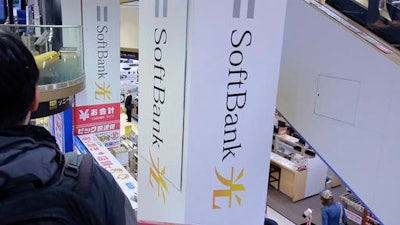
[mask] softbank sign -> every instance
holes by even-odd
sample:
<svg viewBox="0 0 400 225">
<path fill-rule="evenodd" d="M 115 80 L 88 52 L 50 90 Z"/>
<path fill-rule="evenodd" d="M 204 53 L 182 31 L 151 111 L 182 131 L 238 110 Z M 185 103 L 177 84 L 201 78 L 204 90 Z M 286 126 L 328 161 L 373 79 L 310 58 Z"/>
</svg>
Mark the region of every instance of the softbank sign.
<svg viewBox="0 0 400 225">
<path fill-rule="evenodd" d="M 120 48 L 119 41 L 119 3 L 114 1 L 102 0 L 84 0 L 82 3 L 82 17 L 84 56 L 84 65 L 86 77 L 86 86 L 85 90 L 77 95 L 74 110 L 74 122 L 75 126 L 74 131 L 77 135 L 96 133 L 102 133 L 112 139 L 107 145 L 107 147 L 114 147 L 119 146 L 120 118 L 119 94 L 120 86 L 118 78 L 119 70 L 119 60 L 118 62 Z"/>
<path fill-rule="evenodd" d="M 140 107 L 143 112 L 139 114 L 140 126 L 140 139 L 142 143 L 140 153 L 148 166 L 143 167 L 148 175 L 144 182 L 148 184 L 162 204 L 166 204 L 173 199 L 168 198 L 171 189 L 178 190 L 182 189 L 182 156 L 184 108 L 185 64 L 186 20 L 172 21 L 168 15 L 168 11 L 171 5 L 175 7 L 172 18 L 186 18 L 186 6 L 173 1 L 152 0 L 140 4 L 140 22 L 143 18 L 145 22 L 140 24 L 140 58 L 141 82 L 139 86 Z"/>
<path fill-rule="evenodd" d="M 226 88 L 226 96 L 225 107 L 226 113 L 223 119 L 224 124 L 221 157 L 221 163 L 216 165 L 215 174 L 219 182 L 224 185 L 226 189 L 213 190 L 213 202 L 212 209 L 218 209 L 221 207 L 216 204 L 216 198 L 228 198 L 228 203 L 227 207 L 231 209 L 233 196 L 240 207 L 242 200 L 238 193 L 246 190 L 245 185 L 240 183 L 243 176 L 245 176 L 245 171 L 243 167 L 235 175 L 235 168 L 231 162 L 243 156 L 246 149 L 242 147 L 242 143 L 249 139 L 240 138 L 240 125 L 242 122 L 241 112 L 246 110 L 246 105 L 248 88 L 247 81 L 249 74 L 244 64 L 247 60 L 245 58 L 250 56 L 245 56 L 246 48 L 252 48 L 252 35 L 251 30 L 246 30 L 241 32 L 236 29 L 231 31 L 229 42 L 231 50 L 228 57 L 230 63 L 227 65 L 226 82 L 223 87 Z M 225 162 L 232 168 L 227 179 L 218 172 L 217 168 Z M 233 18 L 241 18 L 241 0 L 235 0 L 233 10 Z M 248 1 L 247 19 L 253 19 L 254 15 L 254 8 L 255 0 Z M 245 117 L 242 121 L 246 121 Z"/>
<path fill-rule="evenodd" d="M 232 0 L 210 1 L 153 0 L 140 3 L 140 38 L 141 74 L 147 74 L 141 78 L 140 92 L 141 104 L 140 119 L 139 162 L 139 219 L 148 221 L 171 222 L 189 224 L 214 225 L 234 224 L 238 225 L 261 224 L 264 216 L 267 187 L 268 166 L 274 113 L 282 43 L 284 18 L 286 2 L 275 2 L 256 0 Z M 154 209 L 161 213 L 154 215 Z"/>
</svg>

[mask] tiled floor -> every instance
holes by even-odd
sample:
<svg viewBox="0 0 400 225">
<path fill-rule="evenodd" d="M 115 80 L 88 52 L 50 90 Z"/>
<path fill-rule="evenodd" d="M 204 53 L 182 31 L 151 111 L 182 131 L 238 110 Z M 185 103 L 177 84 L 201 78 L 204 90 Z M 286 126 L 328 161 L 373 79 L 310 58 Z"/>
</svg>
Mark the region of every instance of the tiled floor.
<svg viewBox="0 0 400 225">
<path fill-rule="evenodd" d="M 296 225 L 290 221 L 279 213 L 274 210 L 271 208 L 267 206 L 267 212 L 266 217 L 274 220 L 280 225 Z"/>
<path fill-rule="evenodd" d="M 273 209 L 269 207 L 267 207 L 267 210 L 266 217 L 274 220 L 280 225 L 296 225 L 290 221 L 280 214 Z M 125 130 L 126 126 L 131 126 L 132 130 L 133 131 L 137 134 L 139 134 L 138 126 L 138 122 L 134 119 L 132 119 L 132 122 L 127 122 L 126 119 L 127 117 L 125 113 L 122 113 L 120 117 L 120 121 L 121 121 L 120 127 L 121 135 L 125 135 Z"/>
</svg>

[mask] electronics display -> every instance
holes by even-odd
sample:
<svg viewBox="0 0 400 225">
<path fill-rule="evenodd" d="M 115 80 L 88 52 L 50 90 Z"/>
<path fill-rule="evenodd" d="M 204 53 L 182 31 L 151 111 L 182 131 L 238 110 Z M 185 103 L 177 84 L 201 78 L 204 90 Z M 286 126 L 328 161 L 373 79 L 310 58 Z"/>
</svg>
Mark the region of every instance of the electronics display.
<svg viewBox="0 0 400 225">
<path fill-rule="evenodd" d="M 1 2 L 0 0 L 0 23 L 4 23 L 6 20 L 6 14 L 7 16 L 6 9 L 6 0 L 2 0 Z"/>
</svg>

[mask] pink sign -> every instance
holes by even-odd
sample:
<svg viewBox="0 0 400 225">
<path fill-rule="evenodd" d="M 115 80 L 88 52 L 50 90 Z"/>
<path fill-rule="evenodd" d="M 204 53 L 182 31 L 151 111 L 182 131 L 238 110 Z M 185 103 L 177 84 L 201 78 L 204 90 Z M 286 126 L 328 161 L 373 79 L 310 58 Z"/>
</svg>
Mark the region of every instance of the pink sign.
<svg viewBox="0 0 400 225">
<path fill-rule="evenodd" d="M 347 209 L 345 209 L 346 214 L 348 219 L 353 221 L 358 224 L 361 224 L 362 220 L 362 217 Z"/>
<path fill-rule="evenodd" d="M 120 129 L 120 103 L 108 103 L 110 104 L 89 105 L 85 106 L 81 106 L 75 107 L 74 116 L 74 133 L 77 135 L 88 134 L 111 131 Z"/>
</svg>

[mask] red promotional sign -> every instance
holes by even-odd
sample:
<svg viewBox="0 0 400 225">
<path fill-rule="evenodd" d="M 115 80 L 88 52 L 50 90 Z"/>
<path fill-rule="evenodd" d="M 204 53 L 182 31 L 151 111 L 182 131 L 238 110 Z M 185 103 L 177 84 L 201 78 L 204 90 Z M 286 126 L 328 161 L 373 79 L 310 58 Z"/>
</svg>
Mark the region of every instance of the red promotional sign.
<svg viewBox="0 0 400 225">
<path fill-rule="evenodd" d="M 88 134 L 116 130 L 120 129 L 120 103 L 108 103 L 110 104 L 89 105 L 85 106 L 81 106 L 75 107 L 74 114 L 74 133 L 77 135 Z"/>
</svg>

